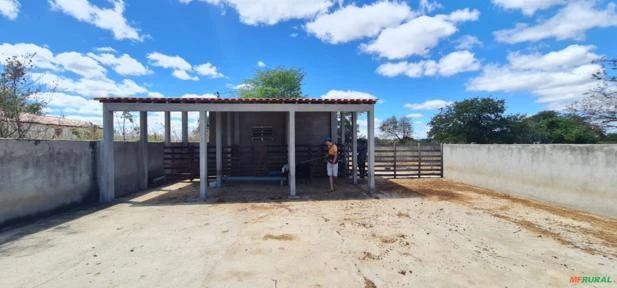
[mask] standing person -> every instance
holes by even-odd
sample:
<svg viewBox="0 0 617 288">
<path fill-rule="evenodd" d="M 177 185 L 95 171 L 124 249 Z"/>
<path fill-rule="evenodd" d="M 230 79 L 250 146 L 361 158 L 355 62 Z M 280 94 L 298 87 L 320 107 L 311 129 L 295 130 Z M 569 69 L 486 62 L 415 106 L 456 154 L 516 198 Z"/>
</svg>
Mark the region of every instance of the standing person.
<svg viewBox="0 0 617 288">
<path fill-rule="evenodd" d="M 338 149 L 336 145 L 332 141 L 329 137 L 324 140 L 324 144 L 327 145 L 327 175 L 329 178 L 330 189 L 330 193 L 334 192 L 334 190 L 336 183 L 336 179 L 338 175 Z"/>
<path fill-rule="evenodd" d="M 357 154 L 358 152 L 357 158 L 359 169 L 361 179 L 365 179 L 364 178 L 366 174 L 366 168 L 367 148 L 367 143 L 366 139 L 358 139 L 357 146 Z"/>
</svg>

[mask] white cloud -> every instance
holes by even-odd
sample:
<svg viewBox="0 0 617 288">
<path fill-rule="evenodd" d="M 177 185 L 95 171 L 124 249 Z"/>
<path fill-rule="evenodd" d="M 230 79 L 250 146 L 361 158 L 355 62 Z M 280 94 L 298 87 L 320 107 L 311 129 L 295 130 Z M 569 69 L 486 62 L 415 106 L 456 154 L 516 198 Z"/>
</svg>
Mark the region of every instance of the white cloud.
<svg viewBox="0 0 617 288">
<path fill-rule="evenodd" d="M 0 13 L 10 20 L 15 20 L 17 17 L 20 11 L 20 3 L 16 0 L 0 0 Z"/>
<path fill-rule="evenodd" d="M 34 67 L 46 69 L 57 69 L 55 62 L 54 55 L 49 49 L 34 44 L 26 43 L 20 43 L 14 44 L 4 43 L 0 45 L 0 60 L 10 57 L 15 56 L 21 57 L 22 56 L 32 56 L 32 64 Z"/>
<path fill-rule="evenodd" d="M 94 51 L 102 53 L 116 53 L 116 50 L 114 48 L 110 47 L 97 47 L 99 48 L 95 48 Z"/>
<path fill-rule="evenodd" d="M 168 69 L 179 70 L 192 70 L 192 65 L 186 61 L 186 60 L 179 56 L 169 56 L 158 52 L 154 52 L 147 55 L 147 57 L 151 62 L 152 65 Z"/>
<path fill-rule="evenodd" d="M 518 43 L 530 41 L 537 41 L 550 38 L 554 38 L 558 40 L 564 40 L 568 39 L 581 40 L 585 39 L 585 32 L 590 29 L 595 28 L 604 28 L 617 26 L 617 18 L 616 5 L 611 1 L 604 10 L 595 8 L 595 1 L 572 1 L 566 6 L 558 11 L 557 14 L 550 18 L 542 21 L 535 25 L 521 24 L 517 24 L 513 29 L 501 30 L 494 32 L 497 41 L 508 43 Z"/>
<path fill-rule="evenodd" d="M 258 61 L 257 63 L 257 67 L 263 68 L 267 66 L 266 65 L 263 61 Z"/>
<path fill-rule="evenodd" d="M 95 60 L 80 53 L 76 52 L 65 52 L 57 55 L 54 62 L 61 66 L 65 69 L 72 72 L 82 76 L 86 78 L 101 78 L 105 77 L 106 69 Z"/>
<path fill-rule="evenodd" d="M 159 92 L 148 92 L 148 97 L 157 98 L 165 98 L 165 95 Z"/>
<path fill-rule="evenodd" d="M 405 75 L 411 78 L 416 78 L 426 76 L 434 76 L 438 75 L 446 77 L 465 72 L 480 70 L 481 66 L 480 63 L 472 52 L 466 51 L 455 51 L 443 57 L 438 61 L 430 60 L 425 60 L 418 62 L 409 62 L 405 61 L 396 63 L 387 63 L 380 65 L 377 69 L 377 73 L 383 76 L 389 77 L 393 77 L 401 75 Z"/>
<path fill-rule="evenodd" d="M 491 0 L 494 4 L 501 7 L 505 9 L 513 9 L 521 10 L 524 15 L 531 16 L 537 11 L 546 9 L 556 5 L 563 4 L 567 1 L 563 0 Z"/>
<path fill-rule="evenodd" d="M 441 39 L 452 35 L 458 31 L 456 24 L 465 21 L 473 21 L 477 20 L 480 13 L 476 10 L 463 9 L 465 10 L 456 10 L 448 15 L 422 16 L 415 18 L 399 26 L 384 29 L 375 40 L 367 44 L 360 45 L 364 52 L 373 54 L 390 59 L 400 59 L 415 55 L 424 55 L 428 54 L 429 50 L 437 45 Z"/>
<path fill-rule="evenodd" d="M 195 67 L 195 71 L 199 74 L 203 76 L 207 76 L 211 78 L 221 78 L 225 76 L 221 73 L 217 71 L 217 67 L 216 67 L 210 63 L 204 63 L 206 64 L 202 64 Z"/>
<path fill-rule="evenodd" d="M 115 39 L 120 40 L 126 39 L 138 41 L 142 41 L 144 37 L 139 34 L 139 30 L 129 25 L 127 20 L 124 16 L 125 5 L 123 0 L 109 0 L 114 6 L 110 9 L 100 8 L 94 5 L 87 0 L 49 0 L 52 10 L 59 11 L 75 18 L 80 21 L 94 25 L 102 29 L 111 31 Z"/>
<path fill-rule="evenodd" d="M 583 96 L 597 85 L 591 76 L 601 70 L 601 66 L 593 63 L 599 56 L 593 53 L 594 46 L 586 46 L 572 45 L 567 48 L 542 55 L 538 54 L 531 54 L 511 53 L 508 58 L 508 65 L 490 65 L 485 67 L 481 75 L 471 80 L 467 85 L 467 89 L 471 91 L 504 92 L 528 92 L 537 96 L 540 103 L 545 103 L 551 108 L 558 108 L 571 101 Z"/>
<path fill-rule="evenodd" d="M 179 79 L 184 80 L 198 81 L 199 79 L 199 77 L 190 75 L 184 70 L 174 70 L 172 73 L 173 76 Z"/>
<path fill-rule="evenodd" d="M 464 8 L 466 9 L 456 10 L 454 11 L 448 15 L 444 16 L 441 16 L 452 22 L 456 23 L 463 22 L 476 21 L 478 20 L 480 16 L 480 12 L 478 10 L 474 9 Z"/>
<path fill-rule="evenodd" d="M 472 35 L 465 35 L 453 42 L 456 44 L 456 49 L 459 50 L 470 50 L 474 48 L 475 47 L 482 47 L 483 43 L 476 37 Z"/>
<path fill-rule="evenodd" d="M 101 64 L 112 67 L 116 73 L 120 75 L 127 76 L 141 76 L 153 73 L 141 63 L 127 54 L 123 54 L 122 56 L 118 57 L 112 54 L 105 53 L 101 54 L 88 53 L 88 56 L 100 62 Z"/>
<path fill-rule="evenodd" d="M 365 92 L 349 90 L 331 90 L 325 94 L 320 97 L 323 99 L 377 99 L 377 97 L 371 94 Z"/>
<path fill-rule="evenodd" d="M 146 88 L 141 86 L 130 79 L 125 79 L 120 82 L 117 82 L 108 78 L 90 79 L 86 78 L 82 78 L 74 80 L 66 77 L 47 72 L 43 73 L 36 72 L 31 74 L 31 78 L 35 81 L 55 90 L 59 92 L 73 93 L 90 97 L 121 96 L 133 96 L 149 92 Z"/>
<path fill-rule="evenodd" d="M 252 89 L 252 86 L 249 84 L 241 83 L 243 84 L 239 84 L 231 87 L 232 89 L 237 90 L 248 90 Z"/>
<path fill-rule="evenodd" d="M 102 114 L 102 105 L 98 101 L 89 99 L 79 96 L 56 92 L 51 93 L 41 93 L 40 98 L 48 102 L 48 111 L 56 115 L 94 115 L 98 117 Z"/>
<path fill-rule="evenodd" d="M 204 94 L 200 94 L 202 95 L 196 94 L 186 94 L 180 97 L 183 98 L 216 98 L 218 97 L 214 94 L 210 93 L 206 93 Z"/>
<path fill-rule="evenodd" d="M 303 19 L 310 18 L 320 13 L 324 12 L 334 4 L 334 0 L 288 0 L 284 1 L 272 0 L 196 0 L 198 1 L 205 2 L 210 4 L 230 7 L 236 10 L 240 17 L 240 22 L 250 25 L 257 25 L 261 24 L 268 25 L 273 25 L 283 21 L 294 19 Z M 193 2 L 193 0 L 179 0 L 179 2 L 186 4 Z"/>
<path fill-rule="evenodd" d="M 405 115 L 409 118 L 420 118 L 424 117 L 424 115 L 420 113 L 412 113 L 407 115 Z"/>
<path fill-rule="evenodd" d="M 384 28 L 397 26 L 403 21 L 412 17 L 414 13 L 406 3 L 402 2 L 379 1 L 372 4 L 368 4 L 361 7 L 352 4 L 328 14 L 322 14 L 312 21 L 305 25 L 305 30 L 309 33 L 314 35 L 321 40 L 332 44 L 343 43 L 362 38 L 375 36 Z"/>
<path fill-rule="evenodd" d="M 404 107 L 413 110 L 434 110 L 438 109 L 443 108 L 452 104 L 454 103 L 449 101 L 438 99 L 434 99 L 436 100 L 428 100 L 422 103 L 405 104 Z"/>
<path fill-rule="evenodd" d="M 172 75 L 177 78 L 183 80 L 199 81 L 199 77 L 191 75 L 189 72 L 194 72 L 200 75 L 212 78 L 221 78 L 225 76 L 217 70 L 219 69 L 210 62 L 195 66 L 195 67 L 183 58 L 177 55 L 173 56 L 166 55 L 158 52 L 154 52 L 147 55 L 147 57 L 150 61 L 151 65 L 167 69 L 173 69 Z"/>
<path fill-rule="evenodd" d="M 444 7 L 439 3 L 434 1 L 426 0 L 420 0 L 419 5 L 419 12 L 424 15 L 429 14 L 435 10 Z"/>
</svg>

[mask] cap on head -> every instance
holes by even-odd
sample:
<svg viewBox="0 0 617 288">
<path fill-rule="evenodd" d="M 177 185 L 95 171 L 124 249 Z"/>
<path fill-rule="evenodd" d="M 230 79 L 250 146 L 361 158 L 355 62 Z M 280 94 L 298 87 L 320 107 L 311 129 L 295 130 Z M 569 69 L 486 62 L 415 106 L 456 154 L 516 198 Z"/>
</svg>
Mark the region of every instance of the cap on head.
<svg viewBox="0 0 617 288">
<path fill-rule="evenodd" d="M 332 142 L 332 141 L 331 137 L 328 136 L 324 138 L 323 142 Z"/>
</svg>

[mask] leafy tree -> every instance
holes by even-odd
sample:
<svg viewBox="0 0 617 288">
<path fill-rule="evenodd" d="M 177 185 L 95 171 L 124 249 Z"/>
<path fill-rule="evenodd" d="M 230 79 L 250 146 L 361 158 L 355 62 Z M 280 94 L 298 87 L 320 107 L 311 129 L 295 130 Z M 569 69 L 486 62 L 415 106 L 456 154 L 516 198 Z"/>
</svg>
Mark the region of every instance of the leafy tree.
<svg viewBox="0 0 617 288">
<path fill-rule="evenodd" d="M 603 132 L 601 128 L 586 121 L 583 117 L 572 114 L 563 114 L 553 111 L 544 111 L 523 120 L 532 132 L 533 136 L 530 143 L 545 143 L 558 144 L 571 143 L 576 144 L 597 143 L 603 138 Z"/>
<path fill-rule="evenodd" d="M 488 98 L 475 98 L 453 103 L 455 104 L 441 109 L 439 113 L 433 117 L 430 123 L 431 129 L 428 134 L 428 136 L 438 142 L 453 143 L 511 143 L 515 141 L 513 131 L 524 129 L 518 123 L 522 117 L 518 115 L 504 115 L 505 109 L 505 101 Z"/>
<path fill-rule="evenodd" d="M 386 119 L 382 122 L 380 126 L 380 130 L 386 137 L 393 138 L 400 142 L 412 139 L 413 129 L 410 119 L 407 117 L 400 117 L 397 119 L 395 115 L 391 117 Z"/>
<path fill-rule="evenodd" d="M 581 100 L 576 102 L 569 107 L 570 111 L 582 116 L 590 121 L 608 129 L 612 129 L 617 128 L 617 76 L 610 72 L 617 72 L 617 59 L 612 60 L 606 60 L 602 61 L 604 69 L 593 76 L 598 82 L 598 87 L 589 92 L 587 97 Z"/>
<path fill-rule="evenodd" d="M 302 87 L 302 83 L 305 75 L 303 71 L 298 69 L 277 68 L 273 69 L 259 70 L 253 78 L 245 81 L 243 88 L 239 89 L 239 94 L 241 98 L 303 98 Z"/>
<path fill-rule="evenodd" d="M 27 119 L 33 115 L 42 115 L 43 110 L 46 106 L 46 102 L 36 98 L 40 91 L 32 81 L 28 74 L 32 68 L 32 55 L 28 56 L 19 58 L 15 56 L 6 59 L 4 64 L 3 71 L 0 75 L 0 138 L 16 138 L 20 139 L 28 137 L 28 133 L 32 127 L 32 123 Z"/>
</svg>

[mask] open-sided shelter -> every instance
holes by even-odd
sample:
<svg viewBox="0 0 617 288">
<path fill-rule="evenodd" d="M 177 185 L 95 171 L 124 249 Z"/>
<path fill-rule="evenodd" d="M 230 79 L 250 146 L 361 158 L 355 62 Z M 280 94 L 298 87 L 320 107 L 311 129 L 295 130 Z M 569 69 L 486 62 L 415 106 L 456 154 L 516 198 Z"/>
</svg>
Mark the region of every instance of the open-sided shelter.
<svg viewBox="0 0 617 288">
<path fill-rule="evenodd" d="M 103 104 L 103 125 L 104 133 L 102 149 L 103 157 L 100 200 L 107 203 L 115 198 L 114 187 L 114 112 L 140 112 L 140 144 L 144 168 L 148 166 L 147 112 L 165 112 L 165 142 L 170 143 L 170 112 L 182 112 L 182 142 L 188 145 L 188 112 L 199 112 L 199 159 L 197 167 L 200 183 L 200 198 L 206 200 L 208 193 L 208 142 L 214 142 L 215 156 L 214 179 L 217 187 L 221 186 L 224 180 L 232 180 L 236 178 L 267 177 L 268 167 L 263 171 L 256 169 L 247 171 L 232 163 L 230 159 L 239 159 L 238 163 L 259 163 L 267 159 L 255 159 L 255 146 L 264 148 L 273 147 L 284 147 L 285 156 L 282 161 L 288 166 L 288 180 L 290 196 L 296 196 L 296 184 L 297 150 L 302 147 L 321 145 L 325 136 L 336 139 L 337 129 L 337 113 L 351 114 L 352 130 L 351 152 L 352 162 L 351 173 L 354 183 L 358 183 L 358 152 L 357 141 L 358 113 L 367 112 L 367 159 L 369 192 L 375 192 L 374 145 L 374 99 L 324 99 L 302 98 L 287 99 L 273 98 L 248 99 L 238 98 L 146 98 L 106 97 L 96 99 Z M 247 153 L 253 158 L 246 158 L 246 151 L 241 155 L 242 147 L 254 147 Z M 145 172 L 143 186 L 147 187 L 150 180 Z"/>
</svg>

